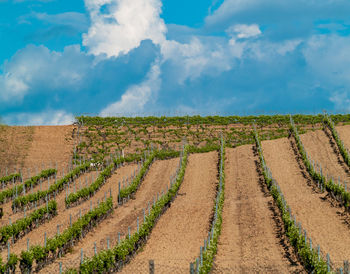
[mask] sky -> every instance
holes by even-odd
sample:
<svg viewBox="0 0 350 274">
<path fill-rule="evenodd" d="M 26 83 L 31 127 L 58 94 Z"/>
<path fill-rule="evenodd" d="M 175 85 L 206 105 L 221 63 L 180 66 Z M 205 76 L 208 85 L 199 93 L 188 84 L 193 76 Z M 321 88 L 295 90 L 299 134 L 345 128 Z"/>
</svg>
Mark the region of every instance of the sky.
<svg viewBox="0 0 350 274">
<path fill-rule="evenodd" d="M 269 114 L 339 112 L 350 112 L 350 2 L 346 0 L 202 0 L 198 1 L 170 0 L 0 0 L 0 116 L 5 123 L 13 125 L 48 125 L 70 124 L 76 115 L 125 116 L 144 115 L 230 115 Z"/>
</svg>

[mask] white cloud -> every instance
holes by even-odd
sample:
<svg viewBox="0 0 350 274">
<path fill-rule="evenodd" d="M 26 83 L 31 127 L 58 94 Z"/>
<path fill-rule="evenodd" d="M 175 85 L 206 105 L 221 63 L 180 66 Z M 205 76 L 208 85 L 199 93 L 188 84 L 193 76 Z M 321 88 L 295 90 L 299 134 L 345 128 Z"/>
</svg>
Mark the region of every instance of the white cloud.
<svg viewBox="0 0 350 274">
<path fill-rule="evenodd" d="M 88 47 L 90 53 L 96 55 L 105 54 L 109 57 L 113 56 L 117 56 L 122 53 L 125 54 L 140 45 L 141 41 L 148 39 L 152 40 L 154 44 L 161 44 L 165 39 L 166 27 L 164 22 L 160 17 L 162 4 L 160 0 L 85 0 L 86 6 L 90 14 L 91 24 L 88 33 L 83 35 L 83 45 Z M 101 12 L 101 8 L 107 5 L 108 9 L 108 13 Z"/>
<path fill-rule="evenodd" d="M 146 77 L 145 81 L 144 81 L 138 85 L 133 85 L 122 95 L 120 100 L 108 106 L 101 111 L 100 115 L 105 117 L 106 116 L 112 116 L 129 114 L 133 114 L 144 111 L 144 106 L 148 103 L 152 101 L 152 96 L 156 96 L 161 84 L 159 63 L 160 62 L 156 61 L 151 68 Z"/>
<path fill-rule="evenodd" d="M 315 74 L 317 74 L 320 79 L 329 81 L 335 85 L 345 84 L 350 88 L 350 53 L 349 49 L 350 43 L 350 36 L 345 37 L 334 35 L 327 36 L 323 35 L 315 35 L 308 40 L 303 50 L 303 53 L 310 70 Z"/>
<path fill-rule="evenodd" d="M 10 102 L 11 101 L 20 101 L 30 92 L 34 92 L 46 88 L 49 90 L 61 89 L 66 88 L 74 91 L 82 82 L 86 72 L 91 68 L 87 65 L 88 59 L 85 54 L 80 52 L 80 47 L 76 45 L 66 47 L 63 52 L 59 52 L 51 51 L 47 48 L 43 46 L 37 46 L 30 45 L 15 54 L 10 61 L 5 62 L 2 75 L 0 73 L 0 101 Z"/>
<path fill-rule="evenodd" d="M 231 56 L 235 54 L 227 46 L 224 41 L 214 41 L 210 40 L 205 41 L 201 41 L 199 37 L 194 36 L 189 43 L 180 43 L 173 40 L 164 42 L 161 47 L 161 50 L 163 58 L 163 62 L 170 62 L 178 83 L 182 84 L 187 80 L 194 80 L 204 74 L 216 75 L 221 72 L 226 71 L 232 68 L 234 62 L 233 59 L 237 56 Z"/>
<path fill-rule="evenodd" d="M 8 124 L 13 125 L 68 125 L 73 123 L 75 119 L 74 115 L 73 115 L 62 110 L 50 110 L 37 113 L 23 113 L 11 114 L 4 117 L 4 121 Z"/>
<path fill-rule="evenodd" d="M 234 38 L 242 39 L 245 38 L 249 38 L 258 36 L 262 33 L 258 25 L 256 24 L 247 25 L 245 24 L 237 24 L 230 27 L 225 31 Z"/>
</svg>

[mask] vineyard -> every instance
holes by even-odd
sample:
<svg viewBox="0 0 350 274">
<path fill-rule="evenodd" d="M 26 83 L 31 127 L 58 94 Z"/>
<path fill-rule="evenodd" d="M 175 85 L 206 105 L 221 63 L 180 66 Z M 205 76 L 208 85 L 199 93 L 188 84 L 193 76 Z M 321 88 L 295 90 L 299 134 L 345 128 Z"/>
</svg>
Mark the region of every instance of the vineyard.
<svg viewBox="0 0 350 274">
<path fill-rule="evenodd" d="M 76 123 L 68 126 L 11 127 L 1 125 L 0 132 L 0 214 L 0 273 L 249 273 L 350 273 L 350 116 L 350 115 L 318 115 L 233 116 L 137 117 L 76 117 Z"/>
</svg>

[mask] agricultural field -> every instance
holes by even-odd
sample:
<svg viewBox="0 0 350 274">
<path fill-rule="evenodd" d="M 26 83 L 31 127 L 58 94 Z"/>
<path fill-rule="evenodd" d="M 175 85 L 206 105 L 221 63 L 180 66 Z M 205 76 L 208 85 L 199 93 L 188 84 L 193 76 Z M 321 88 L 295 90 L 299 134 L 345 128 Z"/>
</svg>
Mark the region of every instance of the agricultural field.
<svg viewBox="0 0 350 274">
<path fill-rule="evenodd" d="M 350 194 L 348 190 L 350 181 L 350 115 L 325 115 L 230 116 L 142 117 L 77 117 L 73 125 L 61 126 L 15 127 L 1 126 L 0 131 L 0 213 L 0 273 L 255 273 L 349 273 L 350 243 Z"/>
</svg>

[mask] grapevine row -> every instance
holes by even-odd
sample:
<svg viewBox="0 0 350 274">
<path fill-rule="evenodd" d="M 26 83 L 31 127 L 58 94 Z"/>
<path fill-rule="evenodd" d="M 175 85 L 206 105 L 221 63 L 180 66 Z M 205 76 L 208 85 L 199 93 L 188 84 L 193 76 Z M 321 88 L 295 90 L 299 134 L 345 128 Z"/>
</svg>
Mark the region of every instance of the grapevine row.
<svg viewBox="0 0 350 274">
<path fill-rule="evenodd" d="M 3 186 L 12 181 L 13 182 L 19 180 L 21 178 L 21 174 L 19 173 L 14 173 L 9 175 L 8 175 L 0 178 L 0 181 Z"/>
<path fill-rule="evenodd" d="M 350 202 L 350 193 L 345 190 L 344 186 L 335 183 L 332 178 L 328 179 L 322 174 L 322 169 L 319 173 L 314 166 L 304 147 L 300 138 L 296 127 L 294 123 L 292 118 L 290 116 L 291 131 L 293 135 L 297 145 L 297 147 L 306 168 L 311 177 L 321 185 L 321 188 L 325 188 L 329 193 L 340 199 L 343 203 L 345 209 L 349 210 Z"/>
<path fill-rule="evenodd" d="M 41 223 L 45 222 L 45 220 L 50 219 L 57 214 L 57 205 L 56 201 L 50 201 L 45 206 L 34 211 L 28 216 L 17 220 L 17 221 L 12 224 L 7 225 L 0 228 L 0 244 L 5 245 L 12 236 L 15 241 L 22 237 L 30 231 L 37 227 Z"/>
<path fill-rule="evenodd" d="M 45 200 L 50 200 L 51 196 L 56 194 L 64 189 L 64 186 L 73 180 L 81 174 L 87 171 L 90 167 L 90 162 L 86 162 L 81 165 L 76 167 L 62 178 L 55 183 L 50 186 L 48 190 L 42 191 L 38 191 L 35 193 L 28 194 L 17 198 L 13 200 L 12 206 L 12 210 L 15 212 L 21 209 L 23 209 L 28 205 L 32 205 L 38 203 L 42 202 Z"/>
<path fill-rule="evenodd" d="M 344 144 L 340 138 L 333 122 L 330 117 L 326 114 L 325 113 L 324 120 L 325 123 L 331 131 L 332 133 L 332 135 L 335 140 L 339 150 L 342 156 L 345 163 L 350 167 L 350 155 L 348 151 L 345 147 Z"/>
<path fill-rule="evenodd" d="M 9 189 L 4 190 L 0 192 L 0 204 L 6 203 L 7 199 L 12 199 L 17 196 L 22 194 L 22 192 L 25 193 L 25 191 L 39 184 L 41 178 L 42 179 L 47 178 L 57 173 L 57 169 L 47 169 L 49 170 L 45 170 L 41 171 L 41 173 L 37 175 L 32 177 L 23 183 L 23 185 L 17 185 Z"/>
<path fill-rule="evenodd" d="M 135 193 L 139 186 L 142 180 L 146 174 L 150 166 L 156 158 L 157 159 L 162 159 L 178 157 L 179 153 L 180 152 L 172 151 L 160 151 L 156 150 L 152 152 L 151 152 L 146 160 L 143 164 L 142 168 L 129 186 L 120 190 L 118 197 L 118 201 L 120 201 L 124 198 L 126 198 Z"/>
<path fill-rule="evenodd" d="M 27 251 L 22 251 L 20 257 L 14 265 L 15 267 L 19 260 L 21 272 L 31 272 L 35 261 L 36 266 L 36 271 L 38 271 L 58 257 L 67 253 L 74 244 L 77 241 L 83 237 L 95 226 L 110 214 L 113 210 L 113 205 L 112 198 L 110 197 L 96 207 L 85 214 L 81 217 L 62 233 L 48 239 L 43 246 L 37 245 L 33 246 Z M 14 259 L 17 256 L 12 254 Z"/>
<path fill-rule="evenodd" d="M 184 177 L 187 162 L 189 147 L 186 145 L 180 161 L 180 169 L 178 170 L 176 180 L 171 185 L 170 189 L 154 203 L 149 213 L 144 222 L 140 227 L 138 231 L 122 240 L 113 248 L 101 251 L 91 258 L 87 259 L 80 265 L 79 269 L 70 269 L 65 273 L 107 273 L 115 271 L 120 268 L 120 264 L 126 260 L 127 256 L 135 252 L 147 238 L 151 232 L 157 220 L 176 196 Z"/>
<path fill-rule="evenodd" d="M 298 226 L 294 215 L 294 220 L 293 218 L 290 206 L 288 206 L 282 193 L 280 188 L 275 179 L 273 179 L 272 175 L 269 169 L 266 164 L 263 154 L 263 152 L 258 134 L 254 126 L 254 135 L 255 141 L 259 156 L 260 162 L 261 167 L 265 182 L 279 209 L 280 210 L 286 233 L 290 243 L 294 247 L 300 258 L 304 266 L 308 272 L 317 273 L 325 273 L 330 272 L 330 267 L 311 246 L 307 244 L 307 239 L 302 233 L 301 225 Z"/>
<path fill-rule="evenodd" d="M 222 212 L 224 203 L 224 199 L 225 181 L 225 174 L 224 170 L 225 160 L 225 143 L 222 136 L 221 138 L 220 157 L 220 162 L 219 185 L 217 195 L 215 202 L 214 209 L 214 218 L 211 227 L 210 233 L 208 237 L 204 242 L 204 246 L 200 248 L 200 254 L 196 261 L 196 270 L 193 265 L 195 264 L 191 263 L 190 268 L 190 273 L 209 273 L 212 269 L 214 257 L 217 251 L 217 245 L 219 237 L 221 233 L 222 219 Z"/>
<path fill-rule="evenodd" d="M 142 154 L 132 154 L 134 155 L 130 155 L 127 157 L 122 157 L 115 159 L 114 159 L 110 162 L 113 162 L 107 166 L 100 174 L 94 183 L 93 183 L 87 187 L 83 188 L 77 192 L 69 194 L 67 198 L 65 200 L 66 207 L 68 208 L 72 206 L 76 205 L 83 201 L 88 199 L 96 193 L 105 183 L 107 178 L 109 178 L 112 174 L 112 172 L 122 164 L 126 162 L 132 162 L 136 160 L 142 159 Z"/>
</svg>

